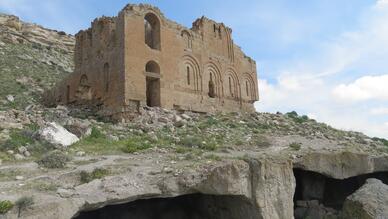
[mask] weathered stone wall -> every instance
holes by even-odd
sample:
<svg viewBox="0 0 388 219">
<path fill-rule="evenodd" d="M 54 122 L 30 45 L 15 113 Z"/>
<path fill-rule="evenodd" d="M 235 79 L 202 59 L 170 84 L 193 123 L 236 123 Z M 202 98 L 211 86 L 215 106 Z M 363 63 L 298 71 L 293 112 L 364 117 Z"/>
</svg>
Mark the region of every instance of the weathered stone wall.
<svg viewBox="0 0 388 219">
<path fill-rule="evenodd" d="M 136 111 L 140 106 L 160 106 L 164 108 L 190 110 L 204 112 L 227 111 L 254 111 L 253 103 L 258 99 L 258 91 L 256 65 L 255 61 L 245 55 L 238 46 L 234 44 L 231 36 L 232 30 L 221 23 L 217 23 L 204 17 L 198 19 L 193 23 L 193 27 L 189 29 L 169 20 L 156 7 L 141 5 L 128 5 L 115 17 L 111 18 L 103 17 L 94 21 L 91 28 L 85 31 L 80 31 L 76 36 L 77 41 L 75 53 L 75 72 L 57 90 L 55 94 L 58 103 L 91 103 L 100 104 L 108 115 L 125 116 L 126 112 Z"/>
</svg>

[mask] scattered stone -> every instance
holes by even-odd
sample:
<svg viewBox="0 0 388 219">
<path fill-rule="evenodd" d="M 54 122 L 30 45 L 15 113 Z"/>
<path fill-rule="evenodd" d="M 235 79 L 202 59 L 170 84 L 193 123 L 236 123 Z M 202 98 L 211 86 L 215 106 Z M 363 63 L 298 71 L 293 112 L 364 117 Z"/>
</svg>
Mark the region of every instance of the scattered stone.
<svg viewBox="0 0 388 219">
<path fill-rule="evenodd" d="M 78 151 L 77 153 L 76 151 L 76 156 L 81 157 L 85 156 L 87 154 L 83 151 Z"/>
<path fill-rule="evenodd" d="M 119 141 L 119 137 L 118 137 L 114 135 L 109 135 L 106 137 L 110 140 L 116 142 L 114 141 Z"/>
<path fill-rule="evenodd" d="M 160 122 L 164 123 L 168 123 L 169 122 L 168 118 L 164 117 L 161 117 L 157 120 Z"/>
<path fill-rule="evenodd" d="M 164 167 L 163 170 L 164 173 L 171 173 L 175 170 L 173 168 L 169 167 Z"/>
<path fill-rule="evenodd" d="M 16 160 L 22 160 L 26 158 L 22 155 L 20 154 L 15 154 L 14 157 Z"/>
<path fill-rule="evenodd" d="M 63 198 L 70 198 L 73 194 L 73 192 L 69 190 L 61 188 L 60 187 L 57 191 L 57 195 L 58 194 Z"/>
<path fill-rule="evenodd" d="M 6 152 L 10 155 L 13 155 L 14 153 L 14 151 L 13 150 L 9 150 Z"/>
<path fill-rule="evenodd" d="M 91 132 L 92 132 L 91 123 L 87 121 L 77 121 L 79 120 L 75 121 L 70 124 L 65 126 L 67 130 L 74 134 L 79 138 L 83 138 L 89 136 L 90 136 Z"/>
<path fill-rule="evenodd" d="M 22 146 L 18 148 L 18 150 L 20 154 L 24 154 L 27 150 L 27 148 L 23 146 Z"/>
<path fill-rule="evenodd" d="M 182 114 L 181 117 L 186 120 L 191 120 L 191 117 L 186 114 Z"/>
<path fill-rule="evenodd" d="M 24 177 L 22 176 L 16 176 L 15 179 L 19 181 L 24 179 Z"/>
<path fill-rule="evenodd" d="M 0 129 L 23 129 L 23 125 L 21 123 L 13 122 L 1 122 L 0 125 Z"/>
<path fill-rule="evenodd" d="M 14 96 L 10 95 L 7 95 L 6 98 L 9 102 L 14 102 L 15 99 Z"/>
<path fill-rule="evenodd" d="M 28 151 L 26 151 L 22 154 L 26 157 L 30 157 L 31 155 L 32 154 Z"/>
</svg>

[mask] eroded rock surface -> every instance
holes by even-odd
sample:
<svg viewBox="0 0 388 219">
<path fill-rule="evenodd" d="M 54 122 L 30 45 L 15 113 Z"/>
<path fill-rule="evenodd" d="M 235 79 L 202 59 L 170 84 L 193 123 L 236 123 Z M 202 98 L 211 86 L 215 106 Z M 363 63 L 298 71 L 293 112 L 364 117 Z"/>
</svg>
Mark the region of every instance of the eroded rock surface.
<svg viewBox="0 0 388 219">
<path fill-rule="evenodd" d="M 379 180 L 375 179 L 368 179 L 364 186 L 363 186 L 356 192 L 347 198 L 344 206 L 343 213 L 343 219 L 352 219 L 356 218 L 363 219 L 383 219 L 388 217 L 388 186 Z"/>
</svg>

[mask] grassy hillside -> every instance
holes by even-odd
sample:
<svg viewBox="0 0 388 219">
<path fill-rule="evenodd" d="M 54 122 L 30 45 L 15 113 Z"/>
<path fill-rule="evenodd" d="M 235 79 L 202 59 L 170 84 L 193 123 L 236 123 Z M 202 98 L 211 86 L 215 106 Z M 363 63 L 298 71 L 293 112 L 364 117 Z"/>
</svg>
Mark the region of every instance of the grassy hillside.
<svg viewBox="0 0 388 219">
<path fill-rule="evenodd" d="M 19 44 L 5 43 L 0 41 L 0 73 L 1 77 L 0 90 L 0 110 L 4 110 L 10 108 L 23 109 L 30 104 L 35 103 L 39 100 L 40 96 L 44 89 L 49 87 L 65 77 L 71 72 L 73 67 L 72 54 L 59 50 L 37 44 Z M 13 102 L 5 100 L 8 95 L 11 95 L 15 98 Z"/>
</svg>

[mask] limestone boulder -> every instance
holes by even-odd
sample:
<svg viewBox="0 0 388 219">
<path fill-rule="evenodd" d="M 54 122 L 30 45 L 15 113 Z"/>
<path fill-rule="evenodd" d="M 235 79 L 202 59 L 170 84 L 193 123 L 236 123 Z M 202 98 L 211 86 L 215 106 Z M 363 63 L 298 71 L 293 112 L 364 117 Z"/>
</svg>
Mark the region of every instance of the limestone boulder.
<svg viewBox="0 0 388 219">
<path fill-rule="evenodd" d="M 366 183 L 358 190 L 355 193 L 348 197 L 344 204 L 343 211 L 343 218 L 348 219 L 352 219 L 356 218 L 361 219 L 379 219 L 388 218 L 388 185 L 387 185 L 376 179 L 368 179 Z"/>
<path fill-rule="evenodd" d="M 41 128 L 38 132 L 38 135 L 43 139 L 55 145 L 61 146 L 63 147 L 67 147 L 79 141 L 79 138 L 75 135 L 66 130 L 65 128 L 56 123 L 52 122 L 53 123 L 47 123 L 45 127 Z"/>
</svg>

